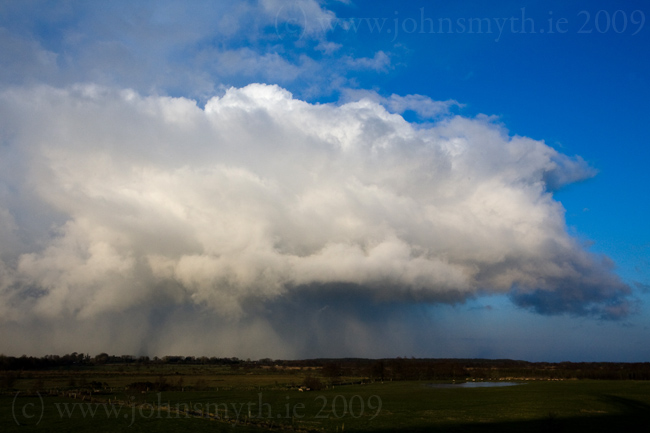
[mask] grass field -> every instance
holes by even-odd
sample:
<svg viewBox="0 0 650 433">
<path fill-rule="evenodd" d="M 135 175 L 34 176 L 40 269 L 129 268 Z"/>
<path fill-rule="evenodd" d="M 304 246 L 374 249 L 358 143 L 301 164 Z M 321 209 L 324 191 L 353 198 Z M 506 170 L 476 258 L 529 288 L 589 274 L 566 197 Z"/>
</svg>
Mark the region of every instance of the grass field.
<svg viewBox="0 0 650 433">
<path fill-rule="evenodd" d="M 48 371 L 23 374 L 0 398 L 0 432 L 44 431 L 97 432 L 186 432 L 320 431 L 388 432 L 392 431 L 497 432 L 605 432 L 650 431 L 650 381 L 529 381 L 517 386 L 486 388 L 433 388 L 428 381 L 393 382 L 339 385 L 316 391 L 299 391 L 298 387 L 307 375 L 315 375 L 317 371 L 235 371 L 219 366 L 160 366 L 149 369 L 123 369 L 107 366 L 75 371 Z M 160 379 L 175 386 L 168 391 L 126 389 L 132 382 L 153 382 Z M 100 382 L 107 386 L 92 395 L 75 392 L 78 383 Z M 351 382 L 359 378 L 347 378 Z"/>
</svg>

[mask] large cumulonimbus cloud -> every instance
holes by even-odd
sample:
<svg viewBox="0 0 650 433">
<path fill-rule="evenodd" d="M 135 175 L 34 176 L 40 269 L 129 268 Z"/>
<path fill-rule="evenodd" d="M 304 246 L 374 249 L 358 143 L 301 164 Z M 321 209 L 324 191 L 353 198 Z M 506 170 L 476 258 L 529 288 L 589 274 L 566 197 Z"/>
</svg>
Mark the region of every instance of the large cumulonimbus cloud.
<svg viewBox="0 0 650 433">
<path fill-rule="evenodd" d="M 513 136 L 490 117 L 468 118 L 448 115 L 430 125 L 413 125 L 368 98 L 342 105 L 312 104 L 298 100 L 277 86 L 254 84 L 211 99 L 203 109 L 185 98 L 144 97 L 134 92 L 83 85 L 64 89 L 44 87 L 3 91 L 0 101 L 1 136 L 0 247 L 1 318 L 12 323 L 28 318 L 82 320 L 125 311 L 197 306 L 228 321 L 249 320 L 265 305 L 313 296 L 339 296 L 341 286 L 358 298 L 381 304 L 456 302 L 482 294 L 509 293 L 514 302 L 544 314 L 570 313 L 614 318 L 627 315 L 629 288 L 618 279 L 607 259 L 593 255 L 567 233 L 562 205 L 553 199 L 552 190 L 594 174 L 582 159 L 564 156 L 538 140 Z"/>
</svg>

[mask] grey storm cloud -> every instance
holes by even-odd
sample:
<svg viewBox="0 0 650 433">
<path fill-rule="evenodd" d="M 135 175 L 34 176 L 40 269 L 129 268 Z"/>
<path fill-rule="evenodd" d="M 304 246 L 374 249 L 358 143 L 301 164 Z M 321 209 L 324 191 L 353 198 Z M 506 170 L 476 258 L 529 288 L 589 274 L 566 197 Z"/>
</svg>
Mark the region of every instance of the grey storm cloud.
<svg viewBox="0 0 650 433">
<path fill-rule="evenodd" d="M 292 315 L 303 318 L 301 301 L 324 316 L 340 313 L 347 324 L 372 341 L 363 323 L 377 321 L 367 308 L 379 310 L 391 322 L 388 306 L 459 302 L 487 294 L 508 294 L 516 304 L 543 314 L 570 314 L 617 318 L 630 314 L 629 289 L 615 274 L 609 261 L 590 252 L 567 233 L 563 208 L 551 193 L 564 184 L 594 176 L 594 171 L 580 158 L 563 155 L 541 141 L 509 134 L 494 118 L 447 115 L 428 125 L 413 125 L 370 98 L 339 105 L 306 103 L 278 86 L 252 84 L 210 99 L 203 108 L 186 98 L 143 96 L 134 91 L 87 85 L 58 88 L 42 86 L 4 90 L 0 96 L 0 300 L 3 327 L 60 322 L 73 335 L 76 323 L 100 324 L 125 314 L 137 332 L 118 337 L 105 329 L 97 341 L 122 340 L 122 347 L 142 351 L 147 329 L 174 325 L 171 333 L 182 332 L 183 326 L 237 330 L 272 344 L 278 353 L 295 353 L 285 337 Z M 428 109 L 432 101 L 410 97 L 408 109 Z M 148 344 L 180 350 L 195 347 L 190 339 L 169 347 L 150 339 Z"/>
</svg>

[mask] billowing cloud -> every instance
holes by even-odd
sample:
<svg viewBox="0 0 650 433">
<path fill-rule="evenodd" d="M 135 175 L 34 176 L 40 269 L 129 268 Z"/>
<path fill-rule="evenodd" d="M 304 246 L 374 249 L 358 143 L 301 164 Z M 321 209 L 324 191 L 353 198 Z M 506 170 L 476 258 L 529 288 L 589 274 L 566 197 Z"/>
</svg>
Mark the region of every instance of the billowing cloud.
<svg viewBox="0 0 650 433">
<path fill-rule="evenodd" d="M 388 97 L 381 96 L 378 92 L 372 90 L 358 89 L 345 89 L 341 99 L 346 102 L 363 99 L 368 99 L 384 106 L 392 113 L 403 114 L 409 111 L 414 112 L 420 119 L 433 119 L 450 114 L 450 108 L 455 107 L 461 107 L 463 105 L 454 100 L 440 101 L 436 101 L 424 95 L 408 95 L 404 96 L 393 94 Z M 576 170 L 578 178 L 582 178 L 584 173 Z M 582 161 L 578 160 L 578 165 L 585 167 L 585 165 Z M 573 170 L 565 170 L 573 174 Z"/>
<path fill-rule="evenodd" d="M 28 321 L 102 322 L 106 317 L 136 311 L 153 327 L 155 314 L 204 321 L 222 332 L 225 326 L 253 330 L 267 341 L 284 341 L 273 346 L 280 353 L 292 353 L 298 343 L 286 347 L 287 311 L 304 318 L 292 305 L 302 299 L 327 316 L 326 305 L 337 305 L 367 342 L 372 340 L 358 311 L 389 306 L 457 302 L 487 294 L 509 294 L 515 303 L 543 314 L 571 314 L 618 318 L 630 313 L 629 288 L 617 278 L 607 260 L 587 251 L 567 233 L 562 205 L 553 199 L 552 190 L 566 183 L 594 175 L 582 159 L 569 157 L 536 140 L 511 135 L 491 117 L 447 116 L 425 127 L 413 125 L 368 98 L 338 106 L 306 103 L 278 86 L 256 84 L 230 89 L 200 109 L 192 99 L 140 95 L 132 91 L 87 85 L 65 88 L 39 87 L 5 90 L 0 97 L 1 162 L 0 215 L 0 301 L 4 326 Z M 142 338 L 134 337 L 126 347 L 142 349 Z M 352 306 L 344 307 L 340 299 L 349 299 Z M 284 312 L 282 320 L 269 311 Z M 176 322 L 175 333 L 185 325 Z"/>
</svg>

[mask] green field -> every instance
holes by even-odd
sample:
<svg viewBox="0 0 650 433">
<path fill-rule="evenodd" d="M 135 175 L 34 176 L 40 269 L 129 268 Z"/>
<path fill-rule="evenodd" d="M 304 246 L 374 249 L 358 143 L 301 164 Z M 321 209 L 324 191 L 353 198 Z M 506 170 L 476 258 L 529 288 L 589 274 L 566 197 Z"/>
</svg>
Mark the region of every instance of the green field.
<svg viewBox="0 0 650 433">
<path fill-rule="evenodd" d="M 23 374 L 0 397 L 0 432 L 46 431 L 95 432 L 193 432 L 322 431 L 379 432 L 402 431 L 481 432 L 544 432 L 548 431 L 583 432 L 650 432 L 650 381 L 601 381 L 579 380 L 553 381 L 529 381 L 517 386 L 486 388 L 433 388 L 430 381 L 405 381 L 358 383 L 358 378 L 345 378 L 351 384 L 330 386 L 317 391 L 299 391 L 299 387 L 307 375 L 318 375 L 319 370 L 235 371 L 219 366 L 165 366 L 148 369 L 124 369 L 105 367 L 74 371 L 46 371 Z M 153 382 L 157 380 L 173 385 L 173 390 L 164 391 L 137 389 L 128 386 L 136 382 Z M 91 393 L 78 392 L 78 383 L 102 382 L 104 387 Z"/>
</svg>

